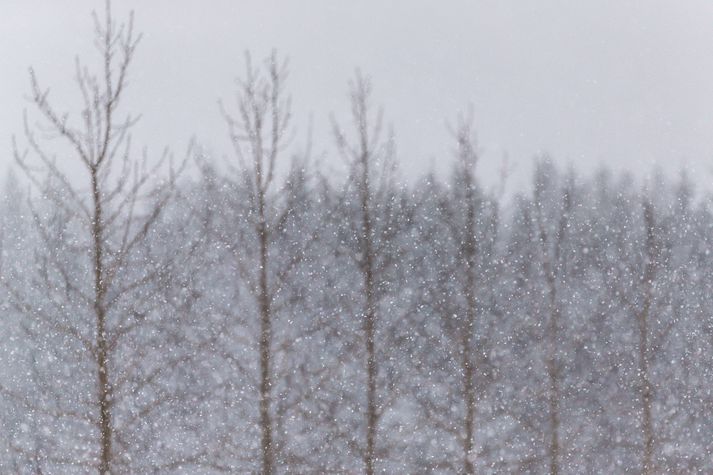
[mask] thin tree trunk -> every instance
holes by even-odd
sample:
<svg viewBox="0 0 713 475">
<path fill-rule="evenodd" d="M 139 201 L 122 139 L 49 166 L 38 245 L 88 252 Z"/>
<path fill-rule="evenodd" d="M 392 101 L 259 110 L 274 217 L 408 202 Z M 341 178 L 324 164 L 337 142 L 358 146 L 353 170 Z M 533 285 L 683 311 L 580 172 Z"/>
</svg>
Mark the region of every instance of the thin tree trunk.
<svg viewBox="0 0 713 475">
<path fill-rule="evenodd" d="M 559 466 L 559 453 L 560 449 L 559 436 L 559 428 L 560 424 L 559 415 L 560 384 L 557 358 L 558 332 L 559 321 L 560 317 L 556 294 L 555 279 L 552 270 L 550 269 L 547 277 L 549 289 L 550 318 L 548 332 L 549 339 L 548 344 L 547 369 L 548 373 L 549 385 L 550 445 L 549 451 L 550 453 L 550 469 L 549 471 L 551 475 L 558 475 L 560 471 Z M 551 264 L 546 266 L 551 269 Z"/>
<path fill-rule="evenodd" d="M 653 473 L 653 454 L 655 441 L 654 437 L 652 417 L 652 388 L 650 378 L 650 369 L 648 335 L 649 319 L 653 296 L 653 281 L 655 277 L 656 255 L 655 226 L 652 205 L 644 201 L 644 219 L 646 231 L 646 256 L 647 260 L 643 277 L 644 295 L 642 308 L 637 317 L 637 322 L 639 333 L 639 343 L 638 354 L 641 413 L 641 426 L 643 442 L 642 467 L 642 475 L 648 475 Z"/>
<path fill-rule="evenodd" d="M 373 261 L 372 226 L 370 213 L 369 196 L 368 158 L 366 154 L 362 160 L 364 174 L 361 200 L 362 228 L 363 232 L 362 245 L 364 255 L 363 268 L 363 273 L 366 301 L 366 310 L 364 318 L 364 327 L 366 350 L 367 387 L 367 418 L 366 437 L 365 470 L 367 475 L 374 475 L 376 434 L 378 418 L 378 412 L 376 398 L 376 386 L 377 366 L 375 350 L 375 298 L 374 294 L 375 286 L 373 271 Z"/>
<path fill-rule="evenodd" d="M 463 376 L 463 394 L 465 406 L 463 449 L 464 473 L 471 475 L 475 473 L 474 466 L 471 458 L 474 445 L 474 434 L 475 408 L 476 402 L 473 375 L 471 344 L 471 339 L 470 332 L 466 331 L 463 335 L 462 362 L 461 361 Z"/>
<path fill-rule="evenodd" d="M 554 260 L 550 255 L 547 246 L 549 240 L 544 226 L 542 212 L 538 209 L 538 215 L 540 231 L 540 241 L 543 245 L 545 281 L 547 285 L 547 305 L 549 309 L 549 319 L 547 323 L 547 338 L 545 363 L 548 383 L 547 394 L 547 401 L 549 412 L 550 438 L 548 445 L 549 475 L 559 475 L 560 442 L 559 438 L 560 420 L 560 378 L 557 354 L 557 348 L 559 344 L 559 333 L 560 309 L 557 300 L 557 277 L 555 273 L 555 265 L 559 262 L 560 252 L 560 244 L 565 231 L 569 200 L 565 194 L 565 209 L 560 219 L 559 231 L 554 244 Z"/>
<path fill-rule="evenodd" d="M 376 433 L 378 415 L 376 401 L 376 379 L 377 369 L 375 353 L 375 318 L 372 298 L 367 298 L 372 301 L 367 310 L 365 318 L 365 328 L 367 359 L 367 445 L 365 461 L 367 475 L 374 475 L 375 455 Z M 371 280 L 371 276 L 367 276 L 367 280 Z"/>
<path fill-rule="evenodd" d="M 561 311 L 557 294 L 557 272 L 563 272 L 560 266 L 563 241 L 568 227 L 569 212 L 572 206 L 569 190 L 564 189 L 563 206 L 552 250 L 547 249 L 550 240 L 545 227 L 543 214 L 541 208 L 541 199 L 536 193 L 536 203 L 538 214 L 540 241 L 543 247 L 544 260 L 543 264 L 548 295 L 549 319 L 547 326 L 547 352 L 545 361 L 548 381 L 548 396 L 550 436 L 548 452 L 550 475 L 559 475 L 560 471 L 560 405 L 561 393 L 560 389 L 561 381 L 558 357 L 559 337 L 559 329 L 561 317 Z"/>
<path fill-rule="evenodd" d="M 477 312 L 475 291 L 476 279 L 476 239 L 474 234 L 475 230 L 475 196 L 469 170 L 466 170 L 466 176 L 468 180 L 466 184 L 467 216 L 466 220 L 464 254 L 466 266 L 466 284 L 465 292 L 467 304 L 465 325 L 462 337 L 462 353 L 463 393 L 465 408 L 463 449 L 464 473 L 471 475 L 476 473 L 472 459 L 474 444 L 474 429 L 476 409 L 476 400 L 474 379 L 473 351 L 472 344 Z"/>
<path fill-rule="evenodd" d="M 108 351 L 108 344 L 106 336 L 106 310 L 104 305 L 105 293 L 105 287 L 103 261 L 103 241 L 102 206 L 96 166 L 92 166 L 90 171 L 91 175 L 92 196 L 94 207 L 92 222 L 92 233 L 94 257 L 94 286 L 95 290 L 94 307 L 96 322 L 96 359 L 98 375 L 98 398 L 100 415 L 98 425 L 100 436 L 100 446 L 99 475 L 105 475 L 111 472 L 112 451 L 112 433 L 111 394 L 110 379 L 108 363 L 109 356 Z"/>
<path fill-rule="evenodd" d="M 272 330 L 270 300 L 268 284 L 268 238 L 265 217 L 265 198 L 263 190 L 258 190 L 258 210 L 259 216 L 258 231 L 260 247 L 259 286 L 260 338 L 259 342 L 260 362 L 260 420 L 262 435 L 261 439 L 262 471 L 263 475 L 272 475 L 274 471 L 271 410 L 271 352 Z M 262 175 L 258 173 L 258 179 Z"/>
<path fill-rule="evenodd" d="M 645 302 L 644 308 L 639 316 L 638 322 L 639 330 L 639 365 L 641 412 L 641 422 L 643 442 L 642 475 L 647 475 L 652 473 L 652 464 L 654 443 L 654 439 L 652 419 L 652 399 L 650 378 L 649 373 L 647 328 L 649 308 L 648 302 Z"/>
</svg>

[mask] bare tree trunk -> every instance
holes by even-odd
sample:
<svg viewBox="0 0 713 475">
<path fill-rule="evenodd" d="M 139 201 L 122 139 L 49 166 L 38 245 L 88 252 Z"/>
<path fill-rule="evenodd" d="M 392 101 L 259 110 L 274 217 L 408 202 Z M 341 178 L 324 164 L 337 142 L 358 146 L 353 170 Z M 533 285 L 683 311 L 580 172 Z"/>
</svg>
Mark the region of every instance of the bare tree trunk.
<svg viewBox="0 0 713 475">
<path fill-rule="evenodd" d="M 258 211 L 259 215 L 258 232 L 260 244 L 259 286 L 260 336 L 259 342 L 260 362 L 260 423 L 262 434 L 261 444 L 262 460 L 262 474 L 270 475 L 274 472 L 273 455 L 271 408 L 271 370 L 270 365 L 271 355 L 272 327 L 269 290 L 268 285 L 268 238 L 265 219 L 265 198 L 263 192 L 258 191 Z"/>
<path fill-rule="evenodd" d="M 92 195 L 94 207 L 93 211 L 91 232 L 94 257 L 94 309 L 96 320 L 96 360 L 98 376 L 98 388 L 100 447 L 99 471 L 101 475 L 109 474 L 111 470 L 112 452 L 112 429 L 110 377 L 108 363 L 108 346 L 106 334 L 106 311 L 104 302 L 105 296 L 105 280 L 103 260 L 103 248 L 104 242 L 102 218 L 102 201 L 98 185 L 97 166 L 90 167 Z"/>
<path fill-rule="evenodd" d="M 643 443 L 642 466 L 642 475 L 648 475 L 653 473 L 653 452 L 655 442 L 652 419 L 652 389 L 650 376 L 649 321 L 653 295 L 653 281 L 655 277 L 657 253 L 653 208 L 650 202 L 644 201 L 643 205 L 644 211 L 644 221 L 646 236 L 645 250 L 646 260 L 644 274 L 642 278 L 644 289 L 643 301 L 641 310 L 637 315 L 637 323 L 639 336 L 638 351 L 639 396 L 641 404 L 641 426 Z"/>
<path fill-rule="evenodd" d="M 471 331 L 467 330 L 463 332 L 461 369 L 463 374 L 463 394 L 465 406 L 465 415 L 463 423 L 464 427 L 463 448 L 464 474 L 474 474 L 475 470 L 472 460 L 472 453 L 474 445 L 474 428 L 476 409 L 475 387 L 473 379 L 472 349 L 472 338 Z M 467 320 L 468 324 L 466 328 L 472 328 L 475 320 L 474 312 L 469 308 L 467 315 Z M 474 298 L 469 298 L 468 299 L 474 303 Z"/>
<path fill-rule="evenodd" d="M 550 475 L 559 475 L 559 453 L 560 449 L 559 436 L 559 428 L 560 424 L 559 415 L 560 385 L 557 356 L 558 334 L 558 329 L 560 317 L 559 309 L 557 303 L 554 275 L 550 270 L 547 278 L 549 289 L 550 308 L 551 308 L 548 332 L 548 344 L 547 367 L 549 386 L 548 396 L 549 402 L 550 432 L 550 441 L 549 445 L 550 461 Z"/>
<path fill-rule="evenodd" d="M 548 233 L 546 228 L 545 219 L 542 207 L 544 184 L 537 182 L 535 192 L 535 205 L 537 209 L 537 217 L 539 225 L 539 237 L 543 255 L 543 264 L 547 289 L 547 303 L 549 311 L 549 317 L 546 330 L 547 334 L 546 355 L 545 360 L 548 383 L 547 395 L 549 414 L 549 426 L 550 438 L 548 446 L 549 471 L 550 475 L 560 475 L 560 423 L 561 379 L 558 354 L 560 331 L 561 310 L 557 290 L 558 273 L 563 272 L 562 265 L 562 249 L 568 226 L 569 213 L 572 207 L 571 195 L 569 189 L 569 185 L 564 189 L 562 207 L 555 233 Z"/>
<path fill-rule="evenodd" d="M 366 450 L 364 458 L 366 475 L 374 475 L 376 433 L 378 418 L 376 395 L 376 387 L 377 365 L 375 351 L 375 306 L 374 289 L 372 228 L 369 199 L 370 194 L 369 173 L 369 160 L 367 150 L 363 149 L 362 160 L 361 214 L 362 221 L 362 248 L 364 257 L 362 270 L 366 300 L 366 306 L 363 325 L 365 337 L 366 353 L 367 385 L 367 416 L 366 439 Z"/>
<path fill-rule="evenodd" d="M 651 384 L 649 374 L 647 332 L 648 306 L 646 303 L 638 319 L 639 333 L 639 367 L 641 411 L 641 421 L 643 444 L 644 447 L 642 459 L 642 474 L 647 475 L 653 473 L 652 468 L 652 463 L 654 443 L 654 439 L 651 408 L 652 404 Z"/>
<path fill-rule="evenodd" d="M 476 281 L 476 262 L 477 246 L 475 234 L 475 225 L 476 217 L 474 185 L 470 170 L 465 170 L 466 184 L 466 205 L 467 213 L 465 225 L 465 234 L 464 255 L 466 266 L 466 285 L 465 289 L 466 303 L 466 320 L 462 335 L 462 353 L 463 395 L 465 407 L 463 451 L 464 463 L 464 474 L 475 474 L 474 464 L 472 460 L 474 445 L 474 429 L 476 410 L 476 399 L 474 379 L 473 348 L 473 336 L 475 329 L 477 306 L 475 289 Z"/>
<path fill-rule="evenodd" d="M 559 466 L 560 449 L 559 434 L 560 418 L 559 420 L 560 380 L 558 366 L 557 349 L 558 345 L 560 312 L 557 299 L 555 271 L 549 257 L 546 257 L 544 264 L 548 294 L 549 318 L 547 329 L 547 347 L 546 366 L 548 381 L 548 396 L 550 436 L 548 452 L 550 475 L 558 475 L 560 471 Z M 547 242 L 543 230 L 542 235 L 543 242 Z"/>
</svg>

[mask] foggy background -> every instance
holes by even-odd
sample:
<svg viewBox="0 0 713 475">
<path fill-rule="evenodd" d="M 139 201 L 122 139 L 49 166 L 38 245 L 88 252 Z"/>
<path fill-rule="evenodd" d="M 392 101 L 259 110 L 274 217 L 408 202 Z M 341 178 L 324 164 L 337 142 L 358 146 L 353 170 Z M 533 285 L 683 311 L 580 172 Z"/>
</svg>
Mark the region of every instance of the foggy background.
<svg viewBox="0 0 713 475">
<path fill-rule="evenodd" d="M 104 13 L 104 1 L 0 2 L 0 309 L 0 474 L 172 473 L 178 475 L 233 473 L 386 473 L 713 474 L 713 296 L 712 82 L 713 4 L 709 2 L 365 2 L 113 1 L 118 26 L 134 8 L 141 45 L 102 22 L 92 32 L 91 9 Z M 390 146 L 371 134 L 373 102 L 384 106 L 386 123 L 394 126 L 404 185 L 392 174 Z M 181 157 L 193 136 L 209 155 L 177 180 L 160 157 L 165 146 Z M 245 71 L 243 52 L 252 50 L 256 63 L 273 49 L 291 58 L 290 79 L 272 62 L 255 77 Z M 237 147 L 247 153 L 231 173 L 223 173 L 221 155 L 233 156 L 218 103 L 221 97 L 230 115 L 242 108 L 231 129 Z M 301 168 L 290 152 L 300 150 L 313 120 L 314 164 Z M 134 131 L 132 156 L 124 156 L 126 113 L 144 116 Z M 498 195 L 498 170 L 507 155 L 513 170 L 506 196 Z M 76 90 L 74 54 L 101 79 L 80 75 L 85 97 Z M 331 135 L 330 112 L 344 129 L 338 154 Z M 15 151 L 22 180 L 1 177 Z M 451 137 L 445 123 L 472 106 L 473 121 L 459 120 Z M 33 81 L 33 107 L 26 100 L 30 64 L 49 100 Z M 681 168 L 707 189 L 696 196 L 692 182 L 674 177 Z M 356 66 L 373 79 L 375 95 L 360 75 L 346 95 Z M 285 151 L 290 124 L 295 127 L 294 150 Z M 143 167 L 142 146 L 159 165 Z M 657 168 L 671 176 L 642 183 Z M 32 115 L 24 138 L 22 117 L 26 105 Z M 11 149 L 13 132 L 29 153 Z M 68 129 L 58 114 L 75 111 Z M 442 176 L 415 181 L 432 168 Z M 471 136 L 478 131 L 482 164 Z M 588 177 L 599 166 L 615 171 Z M 274 163 L 290 171 L 276 178 Z M 633 171 L 640 182 L 627 179 L 621 170 Z M 238 92 L 234 77 L 247 78 Z"/>
<path fill-rule="evenodd" d="M 291 59 L 289 88 L 292 92 L 298 145 L 304 141 L 311 115 L 314 122 L 315 155 L 325 152 L 322 163 L 333 167 L 338 159 L 331 141 L 329 116 L 332 112 L 343 122 L 347 115 L 347 81 L 358 67 L 373 79 L 376 100 L 384 107 L 386 120 L 394 126 L 402 172 L 410 178 L 430 169 L 445 171 L 453 150 L 445 122 L 472 104 L 482 157 L 479 174 L 486 183 L 495 184 L 505 155 L 514 171 L 508 188 L 517 188 L 530 173 L 533 156 L 546 151 L 559 163 L 570 163 L 586 173 L 601 164 L 632 170 L 642 177 L 656 165 L 670 173 L 685 167 L 704 184 L 710 181 L 713 149 L 713 3 L 705 1 L 602 1 L 592 2 L 542 1 L 427 1 L 417 0 L 341 2 L 322 0 L 306 2 L 161 0 L 114 2 L 115 17 L 122 18 L 128 10 L 135 9 L 137 30 L 144 34 L 131 75 L 126 108 L 144 115 L 133 142 L 157 155 L 165 145 L 180 155 L 193 135 L 214 155 L 231 153 L 226 130 L 216 102 L 221 98 L 233 106 L 234 78 L 244 70 L 243 51 L 250 50 L 258 60 L 274 48 Z M 29 88 L 27 68 L 33 65 L 43 86 L 50 86 L 59 110 L 77 97 L 72 56 L 78 54 L 89 65 L 98 58 L 91 46 L 91 9 L 101 10 L 104 3 L 86 0 L 58 1 L 0 0 L 0 165 L 11 164 L 11 134 L 22 135 L 22 113 Z"/>
</svg>

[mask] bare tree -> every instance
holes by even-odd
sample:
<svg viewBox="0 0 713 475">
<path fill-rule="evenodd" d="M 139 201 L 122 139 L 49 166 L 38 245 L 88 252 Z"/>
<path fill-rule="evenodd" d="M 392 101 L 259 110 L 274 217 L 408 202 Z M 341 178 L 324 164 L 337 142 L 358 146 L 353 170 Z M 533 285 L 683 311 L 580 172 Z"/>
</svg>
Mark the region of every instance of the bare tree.
<svg viewBox="0 0 713 475">
<path fill-rule="evenodd" d="M 365 470 L 368 475 L 374 475 L 381 452 L 377 438 L 380 418 L 383 414 L 387 394 L 380 394 L 377 385 L 380 371 L 376 336 L 383 322 L 379 314 L 380 301 L 384 296 L 384 272 L 389 260 L 386 251 L 396 227 L 392 221 L 391 209 L 393 196 L 389 196 L 393 178 L 393 144 L 390 137 L 382 140 L 382 121 L 380 111 L 375 120 L 371 115 L 370 105 L 372 89 L 370 81 L 357 72 L 356 77 L 350 84 L 351 111 L 355 137 L 351 142 L 334 120 L 334 131 L 338 148 L 348 166 L 347 196 L 354 201 L 357 211 L 349 232 L 353 238 L 352 256 L 361 277 L 361 306 L 359 316 L 363 338 L 366 406 L 364 415 L 365 443 L 360 448 Z"/>
<path fill-rule="evenodd" d="M 441 353 L 443 360 L 430 363 L 423 369 L 429 373 L 432 384 L 448 388 L 449 397 L 435 397 L 419 385 L 414 388 L 415 397 L 421 405 L 428 424 L 454 438 L 459 448 L 456 454 L 447 450 L 438 465 L 462 473 L 476 473 L 476 461 L 486 450 L 484 440 L 477 441 L 478 417 L 478 406 L 493 378 L 488 341 L 495 337 L 488 332 L 493 311 L 492 298 L 497 261 L 494 245 L 498 229 L 498 212 L 495 200 L 484 193 L 477 182 L 475 171 L 478 159 L 472 123 L 472 114 L 459 116 L 455 126 L 450 129 L 456 142 L 454 166 L 447 191 L 443 192 L 432 186 L 428 191 L 435 196 L 424 199 L 422 215 L 419 220 L 421 239 L 429 249 L 427 259 L 433 262 L 417 265 L 421 269 L 427 266 L 436 271 L 434 276 L 421 275 L 417 284 L 426 287 L 420 294 L 420 309 L 431 308 L 437 313 L 438 326 L 425 321 L 417 331 L 427 334 L 424 342 L 424 359 L 429 360 Z"/>
<path fill-rule="evenodd" d="M 81 96 L 80 121 L 73 121 L 68 113 L 58 112 L 49 99 L 49 90 L 42 87 L 31 69 L 32 103 L 43 121 L 33 128 L 25 117 L 25 136 L 30 149 L 22 151 L 15 145 L 15 159 L 42 197 L 31 204 L 32 216 L 41 245 L 35 252 L 32 285 L 19 287 L 16 282 L 3 280 L 14 308 L 26 317 L 25 331 L 50 358 L 35 363 L 35 383 L 44 396 L 37 398 L 9 387 L 2 388 L 28 410 L 61 422 L 57 427 L 65 432 L 48 441 L 58 449 L 43 453 L 42 463 L 85 471 L 91 468 L 101 474 L 152 469 L 175 463 L 174 455 L 187 465 L 198 461 L 199 453 L 173 452 L 155 431 L 175 415 L 175 401 L 179 400 L 180 386 L 171 381 L 171 370 L 191 359 L 189 348 L 178 349 L 183 336 L 178 317 L 159 297 L 162 289 L 169 285 L 173 258 L 181 253 L 164 253 L 150 244 L 153 232 L 173 194 L 175 174 L 172 166 L 167 177 L 160 172 L 170 159 L 167 153 L 149 167 L 146 155 L 139 161 L 132 160 L 130 132 L 138 118 L 130 115 L 119 117 L 129 71 L 140 38 L 133 31 L 133 14 L 126 23 L 116 24 L 107 1 L 105 18 L 94 15 L 95 43 L 101 55 L 101 69 L 96 74 L 76 60 L 76 80 Z M 68 173 L 67 166 L 85 172 L 85 184 L 81 184 Z M 67 384 L 59 384 L 56 379 L 63 374 L 74 374 Z M 74 164 L 59 163 L 55 155 L 72 157 Z M 37 167 L 28 157 L 33 154 Z"/>
<path fill-rule="evenodd" d="M 563 244 L 567 236 L 569 215 L 572 209 L 572 200 L 568 186 L 563 189 L 561 207 L 554 229 L 548 229 L 548 221 L 543 208 L 546 190 L 544 188 L 548 183 L 546 178 L 539 176 L 535 183 L 534 197 L 536 230 L 538 235 L 547 296 L 546 347 L 546 367 L 548 382 L 547 396 L 549 409 L 549 443 L 548 454 L 550 475 L 556 475 L 560 473 L 561 444 L 560 439 L 560 423 L 561 387 L 562 381 L 559 357 L 560 350 L 561 306 L 558 288 L 563 279 L 565 265 L 563 253 Z M 546 166 L 539 169 L 540 173 L 550 168 Z"/>
<path fill-rule="evenodd" d="M 290 273 L 302 258 L 302 252 L 297 252 L 286 261 L 278 262 L 274 260 L 276 242 L 292 210 L 292 203 L 280 209 L 277 193 L 284 190 L 276 178 L 278 157 L 283 153 L 290 140 L 288 133 L 291 119 L 290 98 L 286 95 L 287 61 L 279 61 L 274 51 L 265 62 L 265 68 L 253 68 L 250 56 L 246 54 L 246 76 L 238 82 L 237 111 L 234 116 L 222 107 L 239 164 L 237 169 L 238 179 L 247 191 L 250 235 L 245 238 L 257 244 L 256 255 L 244 256 L 240 248 L 245 244 L 235 240 L 233 236 L 219 236 L 234 254 L 239 274 L 256 304 L 259 324 L 258 337 L 259 371 L 258 380 L 261 474 L 271 474 L 276 471 L 276 459 L 274 390 L 276 381 L 274 338 L 275 302 Z"/>
<path fill-rule="evenodd" d="M 668 339 L 677 323 L 676 315 L 667 315 L 663 309 L 670 298 L 671 288 L 676 285 L 676 275 L 666 267 L 667 256 L 665 251 L 661 226 L 657 221 L 655 205 L 645 190 L 640 195 L 632 197 L 632 201 L 640 203 L 640 208 L 634 206 L 627 218 L 634 223 L 640 217 L 641 228 L 635 228 L 637 233 L 629 237 L 630 243 L 621 243 L 622 253 L 621 262 L 614 266 L 612 272 L 616 286 L 615 298 L 619 300 L 627 313 L 633 317 L 633 351 L 627 349 L 631 359 L 631 382 L 636 398 L 632 400 L 632 411 L 638 414 L 638 419 L 634 424 L 640 436 L 640 443 L 632 442 L 631 446 L 639 460 L 641 473 L 648 474 L 656 473 L 657 467 L 655 450 L 659 439 L 663 434 L 656 434 L 654 424 L 654 369 L 657 359 L 662 357 Z"/>
<path fill-rule="evenodd" d="M 461 229 L 453 229 L 454 234 L 458 235 L 460 243 L 459 255 L 463 262 L 462 292 L 465 298 L 464 321 L 460 331 L 461 368 L 463 384 L 463 394 L 465 413 L 462 425 L 463 429 L 463 473 L 470 474 L 475 473 L 473 462 L 474 438 L 477 399 L 474 381 L 474 356 L 473 340 L 476 329 L 477 310 L 476 291 L 478 266 L 477 255 L 479 246 L 476 235 L 476 222 L 478 210 L 474 172 L 478 158 L 472 138 L 471 119 L 460 118 L 455 133 L 457 144 L 457 165 L 462 189 L 463 207 L 465 215 Z"/>
<path fill-rule="evenodd" d="M 638 352 L 639 398 L 641 406 L 642 458 L 641 466 L 643 475 L 648 475 L 654 472 L 653 458 L 654 454 L 655 440 L 652 418 L 652 408 L 653 400 L 651 374 L 650 322 L 654 296 L 654 284 L 660 257 L 653 204 L 645 198 L 642 203 L 644 229 L 645 233 L 644 252 L 644 268 L 641 278 L 642 294 L 638 311 L 636 315 L 636 321 L 638 333 L 638 341 L 637 348 Z"/>
</svg>

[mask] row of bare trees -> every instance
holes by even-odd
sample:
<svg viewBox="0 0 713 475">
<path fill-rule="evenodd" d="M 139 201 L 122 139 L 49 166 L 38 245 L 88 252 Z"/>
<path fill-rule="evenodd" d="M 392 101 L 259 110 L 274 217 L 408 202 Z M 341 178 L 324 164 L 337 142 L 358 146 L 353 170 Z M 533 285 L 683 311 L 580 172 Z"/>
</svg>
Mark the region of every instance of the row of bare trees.
<svg viewBox="0 0 713 475">
<path fill-rule="evenodd" d="M 14 156 L 23 178 L 8 176 L 2 208 L 2 301 L 4 312 L 0 406 L 3 433 L 0 466 L 7 473 L 641 473 L 688 473 L 712 471 L 713 399 L 706 388 L 713 371 L 713 329 L 711 315 L 713 211 L 708 198 L 694 200 L 690 183 L 656 180 L 656 194 L 605 171 L 587 180 L 540 159 L 535 166 L 531 191 L 508 202 L 481 187 L 476 176 L 478 153 L 471 116 L 460 116 L 452 128 L 455 150 L 451 177 L 444 180 L 430 174 L 412 186 L 398 184 L 393 137 L 373 103 L 371 82 L 359 73 L 349 86 L 350 122 L 332 121 L 336 150 L 345 165 L 346 177 L 325 176 L 295 144 L 286 63 L 275 54 L 255 65 L 248 55 L 236 102 L 220 105 L 236 155 L 229 163 L 216 162 L 194 145 L 180 162 L 167 153 L 154 160 L 133 150 L 130 137 L 137 120 L 122 108 L 138 37 L 131 17 L 125 25 L 114 21 L 107 6 L 105 17 L 94 17 L 100 67 L 96 72 L 77 62 L 75 76 L 80 102 L 73 114 L 61 112 L 31 71 L 32 113 L 25 118 L 24 140 L 14 141 Z"/>
</svg>

